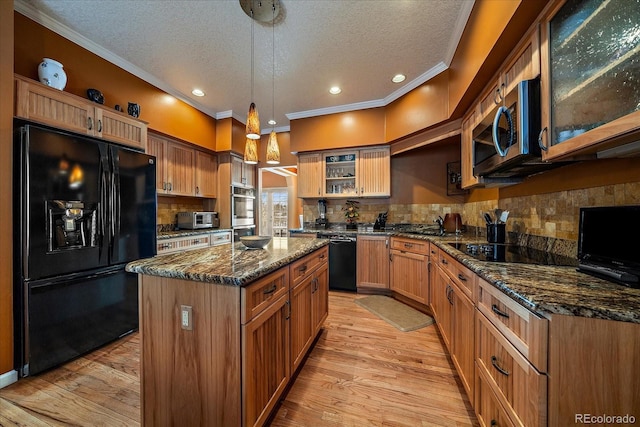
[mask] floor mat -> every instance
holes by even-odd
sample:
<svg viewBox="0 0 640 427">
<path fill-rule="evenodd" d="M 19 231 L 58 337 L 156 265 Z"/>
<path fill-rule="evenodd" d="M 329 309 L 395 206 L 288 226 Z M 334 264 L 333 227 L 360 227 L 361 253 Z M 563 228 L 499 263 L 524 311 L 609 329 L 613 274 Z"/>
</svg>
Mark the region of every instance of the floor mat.
<svg viewBox="0 0 640 427">
<path fill-rule="evenodd" d="M 433 318 L 389 297 L 378 295 L 374 295 L 355 299 L 355 303 L 363 307 L 403 332 L 413 331 L 432 324 L 434 320 Z"/>
</svg>

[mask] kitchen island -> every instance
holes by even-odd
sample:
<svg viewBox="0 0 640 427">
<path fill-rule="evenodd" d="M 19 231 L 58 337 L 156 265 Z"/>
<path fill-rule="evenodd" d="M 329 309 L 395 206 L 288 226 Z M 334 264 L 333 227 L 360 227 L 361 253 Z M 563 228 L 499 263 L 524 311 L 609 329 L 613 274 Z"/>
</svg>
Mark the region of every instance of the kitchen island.
<svg viewBox="0 0 640 427">
<path fill-rule="evenodd" d="M 262 425 L 267 419 L 320 329 L 328 311 L 327 256 L 328 240 L 274 238 L 265 249 L 250 250 L 237 243 L 158 256 L 129 263 L 126 270 L 140 274 L 139 290 L 141 350 L 141 416 L 143 425 L 196 425 L 219 426 Z"/>
</svg>

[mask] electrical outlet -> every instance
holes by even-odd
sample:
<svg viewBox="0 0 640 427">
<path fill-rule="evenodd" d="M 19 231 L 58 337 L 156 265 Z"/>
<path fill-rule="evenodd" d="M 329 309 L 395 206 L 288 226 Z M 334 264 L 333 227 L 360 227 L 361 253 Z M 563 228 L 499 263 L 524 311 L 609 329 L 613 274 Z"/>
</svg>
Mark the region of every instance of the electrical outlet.
<svg viewBox="0 0 640 427">
<path fill-rule="evenodd" d="M 192 308 L 191 306 L 181 305 L 181 328 L 187 330 L 192 330 L 193 328 L 192 320 L 193 311 L 192 313 Z"/>
</svg>

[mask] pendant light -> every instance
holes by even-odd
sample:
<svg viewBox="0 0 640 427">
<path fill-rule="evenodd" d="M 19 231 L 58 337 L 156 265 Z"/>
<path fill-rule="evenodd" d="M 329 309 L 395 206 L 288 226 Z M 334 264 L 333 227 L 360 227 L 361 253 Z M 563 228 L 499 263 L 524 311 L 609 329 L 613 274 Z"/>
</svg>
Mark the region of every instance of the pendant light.
<svg viewBox="0 0 640 427">
<path fill-rule="evenodd" d="M 255 104 L 253 101 L 254 91 L 254 19 L 253 0 L 251 3 L 250 15 L 251 19 L 251 101 L 252 99 L 249 109 L 246 125 L 246 138 L 254 140 L 260 139 L 260 124 L 258 112 Z"/>
<path fill-rule="evenodd" d="M 275 15 L 276 9 L 274 0 L 272 4 L 273 20 L 272 24 L 273 28 L 272 35 L 272 118 L 273 127 L 268 140 L 266 156 L 266 162 L 269 164 L 280 164 L 280 155 L 276 132 L 275 131 L 275 62 Z"/>
<path fill-rule="evenodd" d="M 245 143 L 244 162 L 247 164 L 258 164 L 258 155 L 257 140 L 247 138 Z"/>
</svg>

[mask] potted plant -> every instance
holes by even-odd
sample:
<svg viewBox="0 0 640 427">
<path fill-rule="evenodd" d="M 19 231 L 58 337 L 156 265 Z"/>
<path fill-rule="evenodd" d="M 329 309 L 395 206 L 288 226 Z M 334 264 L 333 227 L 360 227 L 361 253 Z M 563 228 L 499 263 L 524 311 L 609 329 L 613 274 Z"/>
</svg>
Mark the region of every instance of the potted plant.
<svg viewBox="0 0 640 427">
<path fill-rule="evenodd" d="M 357 229 L 357 219 L 359 216 L 358 210 L 359 208 L 359 202 L 352 200 L 346 200 L 345 205 L 342 209 L 343 210 L 347 225 L 346 228 L 349 229 Z"/>
</svg>

